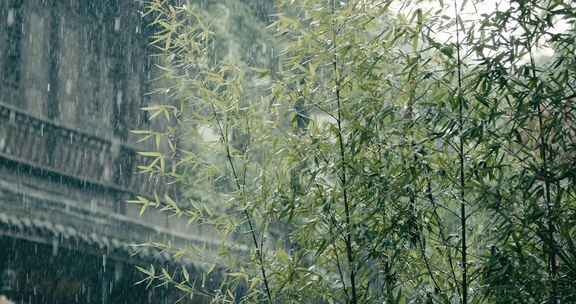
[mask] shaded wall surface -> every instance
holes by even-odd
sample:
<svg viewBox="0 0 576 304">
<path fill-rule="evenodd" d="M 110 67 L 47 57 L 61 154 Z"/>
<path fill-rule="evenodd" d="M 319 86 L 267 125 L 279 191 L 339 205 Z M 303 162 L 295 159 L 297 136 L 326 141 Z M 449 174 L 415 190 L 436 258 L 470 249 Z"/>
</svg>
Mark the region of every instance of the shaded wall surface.
<svg viewBox="0 0 576 304">
<path fill-rule="evenodd" d="M 144 163 L 137 153 L 139 149 L 130 137 L 129 130 L 146 127 L 147 117 L 139 108 L 151 102 L 147 94 L 154 71 L 149 49 L 147 28 L 142 18 L 140 0 L 0 0 L 0 281 L 0 292 L 27 303 L 159 303 L 171 297 L 167 293 L 126 288 L 137 278 L 133 265 L 151 263 L 174 265 L 179 264 L 164 253 L 151 250 L 136 250 L 131 244 L 149 241 L 170 241 L 177 246 L 200 245 L 216 248 L 216 244 L 198 228 L 189 227 L 182 221 L 151 210 L 140 218 L 137 207 L 125 202 L 136 195 L 152 197 L 154 192 L 178 194 L 159 181 L 135 173 L 136 165 Z"/>
</svg>

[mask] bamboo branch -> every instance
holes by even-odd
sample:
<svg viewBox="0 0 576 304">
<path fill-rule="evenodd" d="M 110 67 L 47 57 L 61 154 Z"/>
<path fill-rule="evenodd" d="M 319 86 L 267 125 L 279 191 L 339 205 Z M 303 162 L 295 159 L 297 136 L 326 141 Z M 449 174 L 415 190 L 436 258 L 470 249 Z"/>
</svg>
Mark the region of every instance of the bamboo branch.
<svg viewBox="0 0 576 304">
<path fill-rule="evenodd" d="M 267 275 L 264 265 L 264 258 L 262 248 L 257 239 L 256 232 L 254 228 L 253 220 L 250 214 L 246 208 L 244 208 L 243 212 L 248 223 L 249 224 L 250 232 L 256 252 L 263 281 L 265 286 L 265 290 L 268 302 L 271 304 L 273 303 Z M 239 177 L 231 154 L 229 142 L 220 120 L 217 112 L 213 103 L 211 103 L 211 108 L 217 122 L 219 134 L 225 146 L 226 156 L 228 162 L 231 168 L 237 190 L 242 192 L 241 193 L 244 200 L 246 198 L 245 185 L 241 185 Z"/>
<path fill-rule="evenodd" d="M 546 249 L 548 252 L 548 264 L 551 286 L 552 290 L 548 302 L 551 304 L 559 304 L 557 280 L 558 275 L 556 246 L 554 236 L 555 230 L 553 216 L 553 205 L 551 197 L 551 189 L 550 178 L 544 178 L 544 184 L 546 215 L 547 237 L 542 237 L 542 241 L 545 243 Z M 543 110 L 541 104 L 541 96 L 535 95 L 534 96 L 536 102 L 538 125 L 538 129 L 539 152 L 542 163 L 541 165 L 545 176 L 548 176 L 548 168 L 547 143 L 544 136 L 545 128 L 543 120 Z M 537 80 L 535 59 L 534 58 L 530 39 L 528 39 L 527 46 L 530 60 L 532 80 Z M 537 90 L 535 94 L 540 94 Z"/>
<path fill-rule="evenodd" d="M 457 2 L 456 0 L 454 2 L 454 6 L 456 22 L 456 37 L 457 57 L 458 79 L 458 95 L 457 93 L 459 111 L 458 112 L 459 136 L 459 156 L 460 178 L 460 209 L 461 231 L 461 253 L 462 275 L 462 296 L 461 300 L 462 304 L 468 304 L 468 276 L 467 253 L 467 221 L 465 195 L 465 174 L 464 170 L 465 162 L 465 156 L 464 147 L 465 143 L 464 136 L 463 104 L 462 89 L 462 68 L 460 38 L 459 17 Z"/>
<path fill-rule="evenodd" d="M 346 253 L 350 270 L 350 276 L 351 294 L 350 303 L 357 304 L 356 276 L 354 256 L 352 246 L 352 236 L 351 213 L 347 187 L 346 162 L 345 149 L 343 139 L 342 116 L 342 109 L 340 91 L 340 83 L 338 67 L 337 50 L 337 35 L 335 25 L 334 17 L 336 6 L 335 0 L 332 0 L 332 34 L 334 57 L 333 64 L 336 89 L 337 113 L 337 118 L 338 139 L 341 162 L 341 180 L 343 195 L 343 202 L 345 211 L 346 229 L 347 227 L 346 240 Z"/>
<path fill-rule="evenodd" d="M 432 187 L 429 179 L 427 182 L 427 196 L 429 200 L 433 207 L 433 214 L 438 224 L 439 236 L 441 239 L 443 244 L 447 250 L 448 261 L 450 266 L 450 270 L 452 278 L 457 285 L 458 282 L 454 266 L 454 259 L 451 252 L 451 247 L 448 243 L 448 239 L 444 230 L 444 228 L 441 223 L 441 218 L 439 214 L 437 209 L 438 209 L 436 201 L 432 193 Z M 457 292 L 460 298 L 461 296 L 460 289 L 456 288 Z"/>
</svg>

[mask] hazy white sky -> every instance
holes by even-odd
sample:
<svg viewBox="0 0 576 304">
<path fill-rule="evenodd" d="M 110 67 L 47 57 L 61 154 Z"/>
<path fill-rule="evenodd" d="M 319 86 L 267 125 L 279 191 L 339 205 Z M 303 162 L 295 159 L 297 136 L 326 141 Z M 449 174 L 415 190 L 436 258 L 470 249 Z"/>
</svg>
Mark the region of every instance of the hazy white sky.
<svg viewBox="0 0 576 304">
<path fill-rule="evenodd" d="M 399 14 L 409 15 L 419 8 L 425 11 L 429 11 L 434 13 L 442 9 L 441 13 L 453 19 L 455 15 L 455 10 L 454 6 L 457 5 L 460 17 L 464 20 L 466 26 L 471 26 L 471 24 L 477 22 L 482 19 L 482 14 L 489 14 L 497 10 L 507 10 L 510 6 L 510 0 L 419 0 L 397 0 L 391 7 L 391 11 L 396 12 Z M 442 32 L 437 33 L 437 41 L 442 42 L 455 41 L 455 27 L 451 27 Z M 540 46 L 536 51 L 536 56 L 541 57 L 550 57 L 555 53 L 552 49 L 545 46 Z M 557 20 L 553 32 L 561 32 L 565 31 L 569 28 L 569 24 L 567 20 Z M 509 29 L 511 34 L 515 31 Z"/>
</svg>

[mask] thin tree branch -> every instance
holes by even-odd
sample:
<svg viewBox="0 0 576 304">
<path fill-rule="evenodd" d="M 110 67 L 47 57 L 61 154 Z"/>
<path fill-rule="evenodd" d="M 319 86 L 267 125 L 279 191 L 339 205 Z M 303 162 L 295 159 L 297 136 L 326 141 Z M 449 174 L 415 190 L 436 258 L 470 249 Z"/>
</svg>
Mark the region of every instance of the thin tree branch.
<svg viewBox="0 0 576 304">
<path fill-rule="evenodd" d="M 262 249 L 258 242 L 252 218 L 250 214 L 246 208 L 244 208 L 243 212 L 248 223 L 254 246 L 255 246 L 257 256 L 263 281 L 265 286 L 265 290 L 268 302 L 271 304 L 273 303 L 267 275 L 264 265 L 264 258 Z M 221 138 L 225 146 L 227 160 L 231 168 L 236 186 L 238 191 L 241 191 L 243 199 L 246 200 L 245 185 L 240 185 L 240 180 L 233 160 L 227 135 L 227 132 L 225 132 L 220 119 L 213 103 L 211 103 L 211 108 L 216 120 Z"/>
<path fill-rule="evenodd" d="M 447 252 L 448 260 L 450 266 L 450 270 L 452 278 L 457 286 L 458 282 L 456 274 L 454 265 L 453 258 L 451 251 L 452 246 L 449 245 L 444 228 L 442 224 L 441 218 L 437 210 L 437 204 L 432 191 L 431 181 L 429 179 L 427 182 L 427 195 L 429 200 L 433 207 L 432 211 L 435 218 L 438 224 L 439 235 L 442 240 L 443 245 L 447 248 Z M 460 288 L 455 288 L 460 298 L 461 298 Z"/>
<path fill-rule="evenodd" d="M 354 256 L 352 246 L 352 230 L 350 204 L 348 196 L 348 191 L 345 149 L 343 139 L 342 116 L 342 109 L 340 91 L 340 77 L 338 68 L 337 47 L 337 41 L 336 25 L 334 20 L 336 7 L 336 1 L 332 0 L 331 15 L 332 13 L 332 37 L 334 57 L 333 62 L 334 74 L 336 89 L 337 113 L 337 118 L 338 139 L 341 162 L 341 180 L 343 195 L 343 199 L 347 232 L 346 235 L 346 253 L 348 261 L 350 274 L 351 296 L 350 303 L 357 304 L 356 275 Z"/>
<path fill-rule="evenodd" d="M 553 217 L 553 208 L 554 208 L 551 197 L 551 187 L 549 178 L 545 178 L 544 181 L 545 203 L 546 209 L 546 221 L 548 237 L 548 241 L 546 243 L 546 238 L 542 238 L 542 240 L 546 245 L 546 251 L 548 251 L 548 263 L 551 287 L 552 288 L 548 302 L 551 304 L 559 304 L 557 280 L 558 275 L 556 246 L 554 237 L 555 229 Z M 543 110 L 541 104 L 541 96 L 539 96 L 538 85 L 536 71 L 536 66 L 532 48 L 532 40 L 529 35 L 527 42 L 527 47 L 530 59 L 531 72 L 532 80 L 535 81 L 537 91 L 533 97 L 536 101 L 538 125 L 539 154 L 542 162 L 541 166 L 546 176 L 548 176 L 548 167 L 547 142 L 545 136 L 544 137 L 545 128 L 543 120 Z"/>
<path fill-rule="evenodd" d="M 460 178 L 460 209 L 461 231 L 461 250 L 462 284 L 462 293 L 461 304 L 468 304 L 468 275 L 467 252 L 467 221 L 465 195 L 465 174 L 464 170 L 465 162 L 465 156 L 464 147 L 465 143 L 464 136 L 464 121 L 463 112 L 464 102 L 462 94 L 462 65 L 460 39 L 460 19 L 458 11 L 457 0 L 454 1 L 454 6 L 456 22 L 456 43 L 457 57 L 458 95 L 457 93 L 459 111 L 458 112 L 459 138 L 459 156 Z"/>
</svg>

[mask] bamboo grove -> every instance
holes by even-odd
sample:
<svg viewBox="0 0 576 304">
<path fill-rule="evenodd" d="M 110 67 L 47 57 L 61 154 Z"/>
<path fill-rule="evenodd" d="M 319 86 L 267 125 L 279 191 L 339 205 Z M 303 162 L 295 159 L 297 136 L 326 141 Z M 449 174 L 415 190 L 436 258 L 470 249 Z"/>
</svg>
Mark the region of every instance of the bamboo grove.
<svg viewBox="0 0 576 304">
<path fill-rule="evenodd" d="M 162 176 L 182 189 L 177 197 L 137 198 L 132 203 L 158 208 L 209 230 L 222 241 L 218 256 L 203 256 L 197 250 L 172 248 L 169 244 L 150 243 L 180 258 L 202 261 L 207 266 L 202 277 L 218 272 L 220 283 L 209 287 L 183 269 L 142 269 L 150 286 L 167 285 L 182 291 L 183 297 L 217 303 L 576 303 L 576 138 L 574 102 L 576 94 L 576 4 L 567 0 L 453 1 L 347 0 L 277 0 L 268 23 L 242 24 L 245 33 L 235 38 L 237 14 L 250 11 L 238 1 L 155 1 L 148 1 L 146 15 L 155 34 L 151 43 L 162 75 L 156 82 L 158 101 L 145 108 L 151 120 L 170 127 L 132 131 L 155 148 L 140 154 L 150 160 L 142 174 Z M 249 35 L 248 44 L 237 40 Z"/>
</svg>

